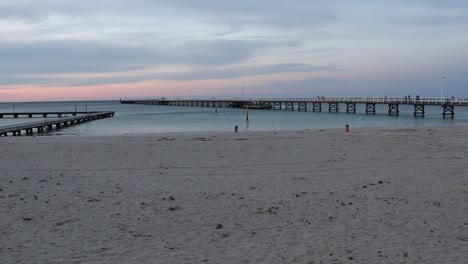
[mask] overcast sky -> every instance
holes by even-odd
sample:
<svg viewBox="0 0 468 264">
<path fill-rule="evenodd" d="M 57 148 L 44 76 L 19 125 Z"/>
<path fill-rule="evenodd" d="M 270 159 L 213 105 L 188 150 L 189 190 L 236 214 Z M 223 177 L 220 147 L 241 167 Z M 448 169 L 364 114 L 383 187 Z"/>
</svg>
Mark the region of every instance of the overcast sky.
<svg viewBox="0 0 468 264">
<path fill-rule="evenodd" d="M 249 96 L 370 96 L 404 96 L 408 94 L 426 96 L 468 97 L 468 0 L 364 0 L 360 1 L 306 0 L 287 1 L 273 0 L 238 0 L 234 1 L 204 0 L 0 0 L 0 101 L 110 99 L 144 97 L 207 97 L 241 96 L 242 90 Z"/>
</svg>

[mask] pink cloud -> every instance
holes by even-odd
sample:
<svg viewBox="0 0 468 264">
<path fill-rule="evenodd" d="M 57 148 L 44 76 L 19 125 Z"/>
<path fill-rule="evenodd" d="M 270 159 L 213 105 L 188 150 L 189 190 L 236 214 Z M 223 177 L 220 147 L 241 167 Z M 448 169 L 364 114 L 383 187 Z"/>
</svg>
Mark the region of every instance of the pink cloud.
<svg viewBox="0 0 468 264">
<path fill-rule="evenodd" d="M 256 86 L 260 86 L 275 82 L 291 82 L 314 76 L 313 74 L 299 73 L 284 73 L 286 74 L 263 75 L 229 79 L 221 79 L 190 81 L 148 81 L 132 83 L 112 84 L 84 86 L 41 86 L 37 85 L 21 86 L 0 86 L 0 97 L 3 102 L 14 101 L 62 101 L 85 100 L 117 100 L 124 97 L 131 98 L 163 97 L 178 97 L 187 96 L 191 97 L 204 96 L 226 96 L 228 89 L 233 97 L 241 94 L 242 87 L 245 87 L 245 95 L 256 94 L 258 89 Z"/>
</svg>

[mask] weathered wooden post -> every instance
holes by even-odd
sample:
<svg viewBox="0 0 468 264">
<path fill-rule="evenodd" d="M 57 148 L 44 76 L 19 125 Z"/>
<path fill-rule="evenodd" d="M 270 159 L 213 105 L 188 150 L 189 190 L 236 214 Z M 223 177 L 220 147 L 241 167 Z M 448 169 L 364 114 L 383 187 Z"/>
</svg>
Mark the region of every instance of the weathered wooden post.
<svg viewBox="0 0 468 264">
<path fill-rule="evenodd" d="M 347 123 L 345 126 L 345 132 L 349 132 L 349 126 Z"/>
<path fill-rule="evenodd" d="M 248 105 L 246 105 L 246 121 L 249 121 L 249 114 L 248 109 Z"/>
<path fill-rule="evenodd" d="M 238 131 L 238 126 L 236 124 L 235 129 L 235 133 L 239 132 Z"/>
</svg>

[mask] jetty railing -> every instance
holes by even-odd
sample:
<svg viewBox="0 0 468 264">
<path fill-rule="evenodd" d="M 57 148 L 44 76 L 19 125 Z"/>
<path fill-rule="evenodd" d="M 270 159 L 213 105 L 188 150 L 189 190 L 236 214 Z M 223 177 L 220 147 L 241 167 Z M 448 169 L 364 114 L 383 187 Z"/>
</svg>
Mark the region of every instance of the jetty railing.
<svg viewBox="0 0 468 264">
<path fill-rule="evenodd" d="M 178 101 L 189 102 L 248 102 L 254 103 L 263 102 L 305 102 L 312 103 L 317 102 L 326 103 L 330 102 L 347 103 L 368 103 L 385 104 L 389 103 L 408 104 L 414 104 L 418 103 L 430 105 L 436 105 L 453 104 L 459 106 L 468 106 L 468 98 L 438 98 L 434 97 L 420 98 L 412 97 L 408 98 L 402 97 L 332 97 L 314 98 L 306 97 L 288 98 L 266 97 L 264 98 L 215 98 L 209 99 L 205 98 L 193 99 L 149 99 L 143 99 L 121 100 L 123 104 L 127 103 L 148 102 L 174 102 Z"/>
<path fill-rule="evenodd" d="M 54 111 L 52 112 L 4 112 L 0 113 L 0 118 L 11 116 L 15 118 L 17 118 L 22 117 L 22 116 L 31 118 L 35 116 L 43 117 L 47 117 L 51 115 L 55 115 L 58 117 L 60 117 L 68 115 L 75 116 L 81 114 L 92 114 L 102 112 L 100 111 L 90 111 L 86 112 L 78 111 L 68 111 L 62 112 L 58 111 Z"/>
</svg>

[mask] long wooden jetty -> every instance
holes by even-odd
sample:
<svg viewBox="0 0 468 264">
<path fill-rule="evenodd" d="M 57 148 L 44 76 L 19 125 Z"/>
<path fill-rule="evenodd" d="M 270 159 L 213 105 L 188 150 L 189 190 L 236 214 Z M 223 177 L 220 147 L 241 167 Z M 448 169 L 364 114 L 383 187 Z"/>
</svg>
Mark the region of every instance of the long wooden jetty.
<svg viewBox="0 0 468 264">
<path fill-rule="evenodd" d="M 77 115 L 73 117 L 61 118 L 42 121 L 32 122 L 25 123 L 5 126 L 0 126 L 0 136 L 8 136 L 8 132 L 9 133 L 14 136 L 21 136 L 22 131 L 25 131 L 25 135 L 33 135 L 33 130 L 35 129 L 39 135 L 44 132 L 44 129 L 51 130 L 54 128 L 58 129 L 62 127 L 66 127 L 72 125 L 79 124 L 85 122 L 114 116 L 115 112 L 111 111 L 107 111 L 105 112 L 98 112 L 90 113 L 82 115 Z"/>
<path fill-rule="evenodd" d="M 16 118 L 22 117 L 27 117 L 31 118 L 35 116 L 44 117 L 46 117 L 54 115 L 58 117 L 66 116 L 69 115 L 74 116 L 82 114 L 90 114 L 99 113 L 99 111 L 95 111 L 83 112 L 78 111 L 69 112 L 71 111 L 60 112 L 54 111 L 56 112 L 8 112 L 0 113 L 0 118 L 6 117 L 10 116 Z"/>
<path fill-rule="evenodd" d="M 453 118 L 455 114 L 455 107 L 468 107 L 468 98 L 436 98 L 402 97 L 391 98 L 383 97 L 348 97 L 342 98 L 330 97 L 318 97 L 316 98 L 252 98 L 248 99 L 232 98 L 204 99 L 167 99 L 163 98 L 157 99 L 127 100 L 119 100 L 123 104 L 167 105 L 172 106 L 207 107 L 222 108 L 240 108 L 259 109 L 308 111 L 309 108 L 314 112 L 322 112 L 324 103 L 326 105 L 325 109 L 329 112 L 339 112 L 340 106 L 344 104 L 346 113 L 356 113 L 357 105 L 360 104 L 365 105 L 365 114 L 376 114 L 376 105 L 388 105 L 388 115 L 400 115 L 399 105 L 412 105 L 414 110 L 412 115 L 425 117 L 425 106 L 441 106 L 442 110 L 442 115 L 444 118 L 448 116 Z"/>
</svg>

